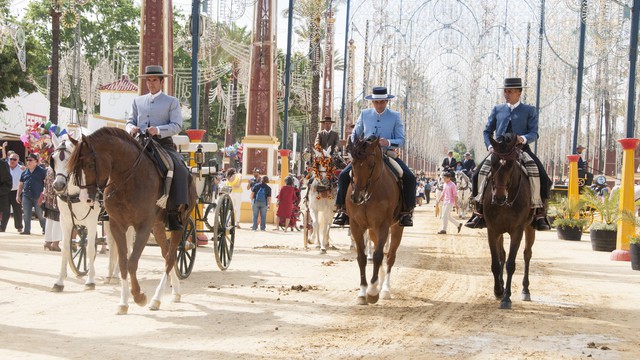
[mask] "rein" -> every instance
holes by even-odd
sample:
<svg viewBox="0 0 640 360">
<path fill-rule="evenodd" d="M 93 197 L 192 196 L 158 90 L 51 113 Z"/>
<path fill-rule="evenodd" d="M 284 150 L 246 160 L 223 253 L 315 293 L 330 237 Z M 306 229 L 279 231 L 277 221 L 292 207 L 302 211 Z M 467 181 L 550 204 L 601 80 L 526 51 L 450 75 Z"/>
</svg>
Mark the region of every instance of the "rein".
<svg viewBox="0 0 640 360">
<path fill-rule="evenodd" d="M 505 190 L 507 190 L 507 185 L 503 186 L 499 186 L 495 185 L 493 179 L 504 165 L 505 164 L 500 164 L 499 168 L 495 172 L 495 174 L 490 174 L 492 189 L 504 189 L 507 193 L 507 200 L 502 204 L 497 204 L 500 206 L 506 205 L 507 207 L 511 207 L 517 198 L 521 189 L 522 181 L 522 176 L 521 173 L 518 177 L 518 186 L 514 196 L 513 196 L 511 201 L 508 201 L 509 197 L 509 192 Z M 513 146 L 508 152 L 503 153 L 499 153 L 494 151 L 494 153 L 500 160 L 509 161 L 515 161 L 518 166 L 518 172 L 520 163 L 518 159 L 520 158 L 521 150 L 517 146 Z M 493 197 L 491 202 L 494 203 Z"/>
<path fill-rule="evenodd" d="M 370 195 L 368 191 L 369 186 L 377 181 L 380 177 L 382 173 L 382 171 L 379 173 L 377 177 L 373 180 L 372 179 L 374 171 L 379 162 L 375 161 L 373 167 L 372 165 L 370 169 L 371 169 L 365 185 L 364 188 L 360 188 L 355 184 L 353 180 L 353 175 L 350 179 L 350 183 L 353 188 L 352 193 L 355 191 L 364 191 L 368 196 L 367 195 L 362 203 L 366 203 L 370 198 Z M 368 156 L 374 156 L 375 158 L 375 154 L 368 154 Z"/>
</svg>

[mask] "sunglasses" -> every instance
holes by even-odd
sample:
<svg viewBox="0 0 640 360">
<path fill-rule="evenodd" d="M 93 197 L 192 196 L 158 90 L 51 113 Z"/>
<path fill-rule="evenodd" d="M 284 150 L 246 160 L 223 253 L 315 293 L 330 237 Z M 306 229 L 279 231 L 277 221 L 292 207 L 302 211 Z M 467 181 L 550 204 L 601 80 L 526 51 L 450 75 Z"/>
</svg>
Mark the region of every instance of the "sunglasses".
<svg viewBox="0 0 640 360">
<path fill-rule="evenodd" d="M 36 161 L 34 159 L 28 159 L 26 160 L 27 162 Z"/>
<path fill-rule="evenodd" d="M 15 158 L 10 158 L 11 161 L 16 161 L 19 159 Z"/>
</svg>

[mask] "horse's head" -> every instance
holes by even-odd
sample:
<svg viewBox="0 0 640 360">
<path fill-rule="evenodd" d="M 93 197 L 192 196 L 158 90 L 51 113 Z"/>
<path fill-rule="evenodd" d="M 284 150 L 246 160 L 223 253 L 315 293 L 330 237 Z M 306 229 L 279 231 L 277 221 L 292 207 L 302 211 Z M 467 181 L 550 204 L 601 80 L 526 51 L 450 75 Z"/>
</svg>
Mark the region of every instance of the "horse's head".
<svg viewBox="0 0 640 360">
<path fill-rule="evenodd" d="M 100 174 L 99 157 L 95 151 L 89 137 L 83 135 L 80 141 L 70 139 L 75 148 L 71 154 L 67 167 L 70 176 L 81 189 L 86 189 L 89 201 L 96 201 L 98 196 L 98 191 L 104 188 L 108 179 L 107 174 Z"/>
<path fill-rule="evenodd" d="M 71 142 L 60 139 L 54 136 L 52 140 L 55 148 L 55 150 L 52 154 L 50 160 L 50 165 L 56 175 L 52 185 L 55 191 L 60 194 L 68 190 L 69 177 L 67 169 L 67 164 L 69 160 L 72 149 L 73 150 Z"/>
<path fill-rule="evenodd" d="M 369 191 L 369 187 L 373 181 L 377 178 L 382 170 L 382 151 L 379 144 L 379 137 L 371 136 L 366 139 L 362 137 L 356 139 L 347 149 L 353 159 L 352 163 L 351 184 L 352 188 L 351 201 L 355 204 L 359 205 L 367 202 L 372 195 Z"/>
<path fill-rule="evenodd" d="M 513 177 L 513 175 L 520 172 L 519 160 L 521 152 L 521 147 L 517 145 L 517 135 L 508 133 L 496 140 L 490 138 L 490 142 L 493 148 L 493 153 L 491 157 L 491 179 L 492 203 L 500 206 L 505 205 L 510 205 L 509 198 L 509 190 L 515 181 L 519 183 L 520 177 Z M 511 194 L 511 202 L 513 202 L 519 189 L 519 184 L 516 188 L 512 189 L 515 193 Z"/>
</svg>

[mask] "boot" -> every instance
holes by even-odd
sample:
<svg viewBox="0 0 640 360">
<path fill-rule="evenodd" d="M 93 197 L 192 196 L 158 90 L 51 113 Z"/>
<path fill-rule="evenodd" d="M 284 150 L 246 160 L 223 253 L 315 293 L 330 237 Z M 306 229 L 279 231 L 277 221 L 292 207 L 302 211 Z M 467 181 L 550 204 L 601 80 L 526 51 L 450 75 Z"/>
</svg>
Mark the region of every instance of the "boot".
<svg viewBox="0 0 640 360">
<path fill-rule="evenodd" d="M 411 227 L 413 226 L 412 215 L 412 210 L 408 211 L 406 211 L 401 213 L 399 222 L 401 226 L 406 227 Z"/>
<path fill-rule="evenodd" d="M 532 224 L 532 225 L 536 230 L 541 231 L 546 231 L 551 229 L 547 216 L 546 218 L 547 203 L 545 200 L 544 205 L 544 206 L 540 208 L 536 208 L 535 213 L 534 220 Z"/>
<path fill-rule="evenodd" d="M 171 231 L 179 231 L 183 229 L 183 227 L 180 220 L 179 213 L 176 211 L 168 211 L 167 216 L 167 222 L 168 230 Z"/>
<path fill-rule="evenodd" d="M 486 224 L 483 217 L 483 211 L 481 203 L 477 202 L 475 206 L 475 210 L 471 218 L 463 225 L 470 228 L 481 229 L 487 226 L 486 225 Z"/>
<path fill-rule="evenodd" d="M 345 206 L 343 205 L 338 205 L 337 212 L 332 224 L 342 226 L 350 224 L 349 223 L 349 218 L 346 212 Z"/>
</svg>

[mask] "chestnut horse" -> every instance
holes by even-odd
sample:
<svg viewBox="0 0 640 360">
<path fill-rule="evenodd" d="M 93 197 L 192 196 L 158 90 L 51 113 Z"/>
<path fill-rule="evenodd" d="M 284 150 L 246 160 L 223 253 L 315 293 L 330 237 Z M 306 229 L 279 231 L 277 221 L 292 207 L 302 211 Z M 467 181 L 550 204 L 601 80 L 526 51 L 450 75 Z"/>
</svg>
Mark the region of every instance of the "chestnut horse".
<svg viewBox="0 0 640 360">
<path fill-rule="evenodd" d="M 82 136 L 71 156 L 68 167 L 77 184 L 84 184 L 90 198 L 94 198 L 99 190 L 104 193 L 104 204 L 110 218 L 109 227 L 117 247 L 121 280 L 121 297 L 117 314 L 126 314 L 128 310 L 128 300 L 129 284 L 127 272 L 131 280 L 131 294 L 136 304 L 143 306 L 147 304 L 147 298 L 140 288 L 136 274 L 139 260 L 152 229 L 157 243 L 165 260 L 165 271 L 153 297 L 150 309 L 155 310 L 159 309 L 161 296 L 168 278 L 170 276 L 175 303 L 180 301 L 180 285 L 173 269 L 176 259 L 176 250 L 182 236 L 182 231 L 172 231 L 168 243 L 165 232 L 166 209 L 158 206 L 155 202 L 163 195 L 164 179 L 151 156 L 135 139 L 122 129 L 104 127 L 88 136 Z M 196 192 L 193 180 L 189 178 L 189 206 L 180 206 L 180 216 L 183 224 L 187 224 L 189 215 L 196 204 Z M 130 257 L 127 253 L 126 232 L 131 226 L 136 233 Z"/>
<path fill-rule="evenodd" d="M 383 160 L 383 154 L 377 137 L 370 137 L 366 139 L 356 139 L 354 143 L 349 145 L 348 150 L 352 157 L 351 181 L 347 190 L 346 209 L 349 216 L 351 234 L 356 243 L 357 253 L 357 259 L 360 271 L 360 290 L 358 294 L 358 303 L 364 305 L 377 302 L 379 298 L 390 299 L 390 273 L 396 257 L 396 252 L 400 244 L 404 228 L 399 225 L 399 215 L 402 205 L 401 192 L 394 175 Z M 365 230 L 374 244 L 373 265 L 373 274 L 369 286 L 366 277 L 367 258 L 365 252 Z M 381 265 L 384 255 L 384 249 L 390 233 L 391 234 L 386 264 L 386 274 Z"/>
<path fill-rule="evenodd" d="M 529 179 L 522 169 L 520 160 L 522 155 L 521 147 L 517 145 L 517 136 L 510 134 L 506 134 L 503 141 L 490 140 L 494 152 L 487 161 L 491 163 L 491 171 L 482 197 L 482 201 L 487 229 L 489 246 L 492 260 L 491 267 L 494 278 L 494 295 L 501 300 L 500 309 L 511 309 L 511 282 L 516 267 L 515 261 L 524 233 L 525 240 L 524 259 L 525 263 L 522 296 L 522 301 L 530 301 L 529 284 L 529 265 L 532 254 L 532 249 L 535 239 L 535 230 L 531 225 L 534 214 L 531 204 L 531 191 Z M 505 264 L 504 233 L 508 233 L 510 237 L 510 245 L 508 257 L 506 261 L 507 277 L 506 287 L 503 278 L 503 271 Z"/>
</svg>

